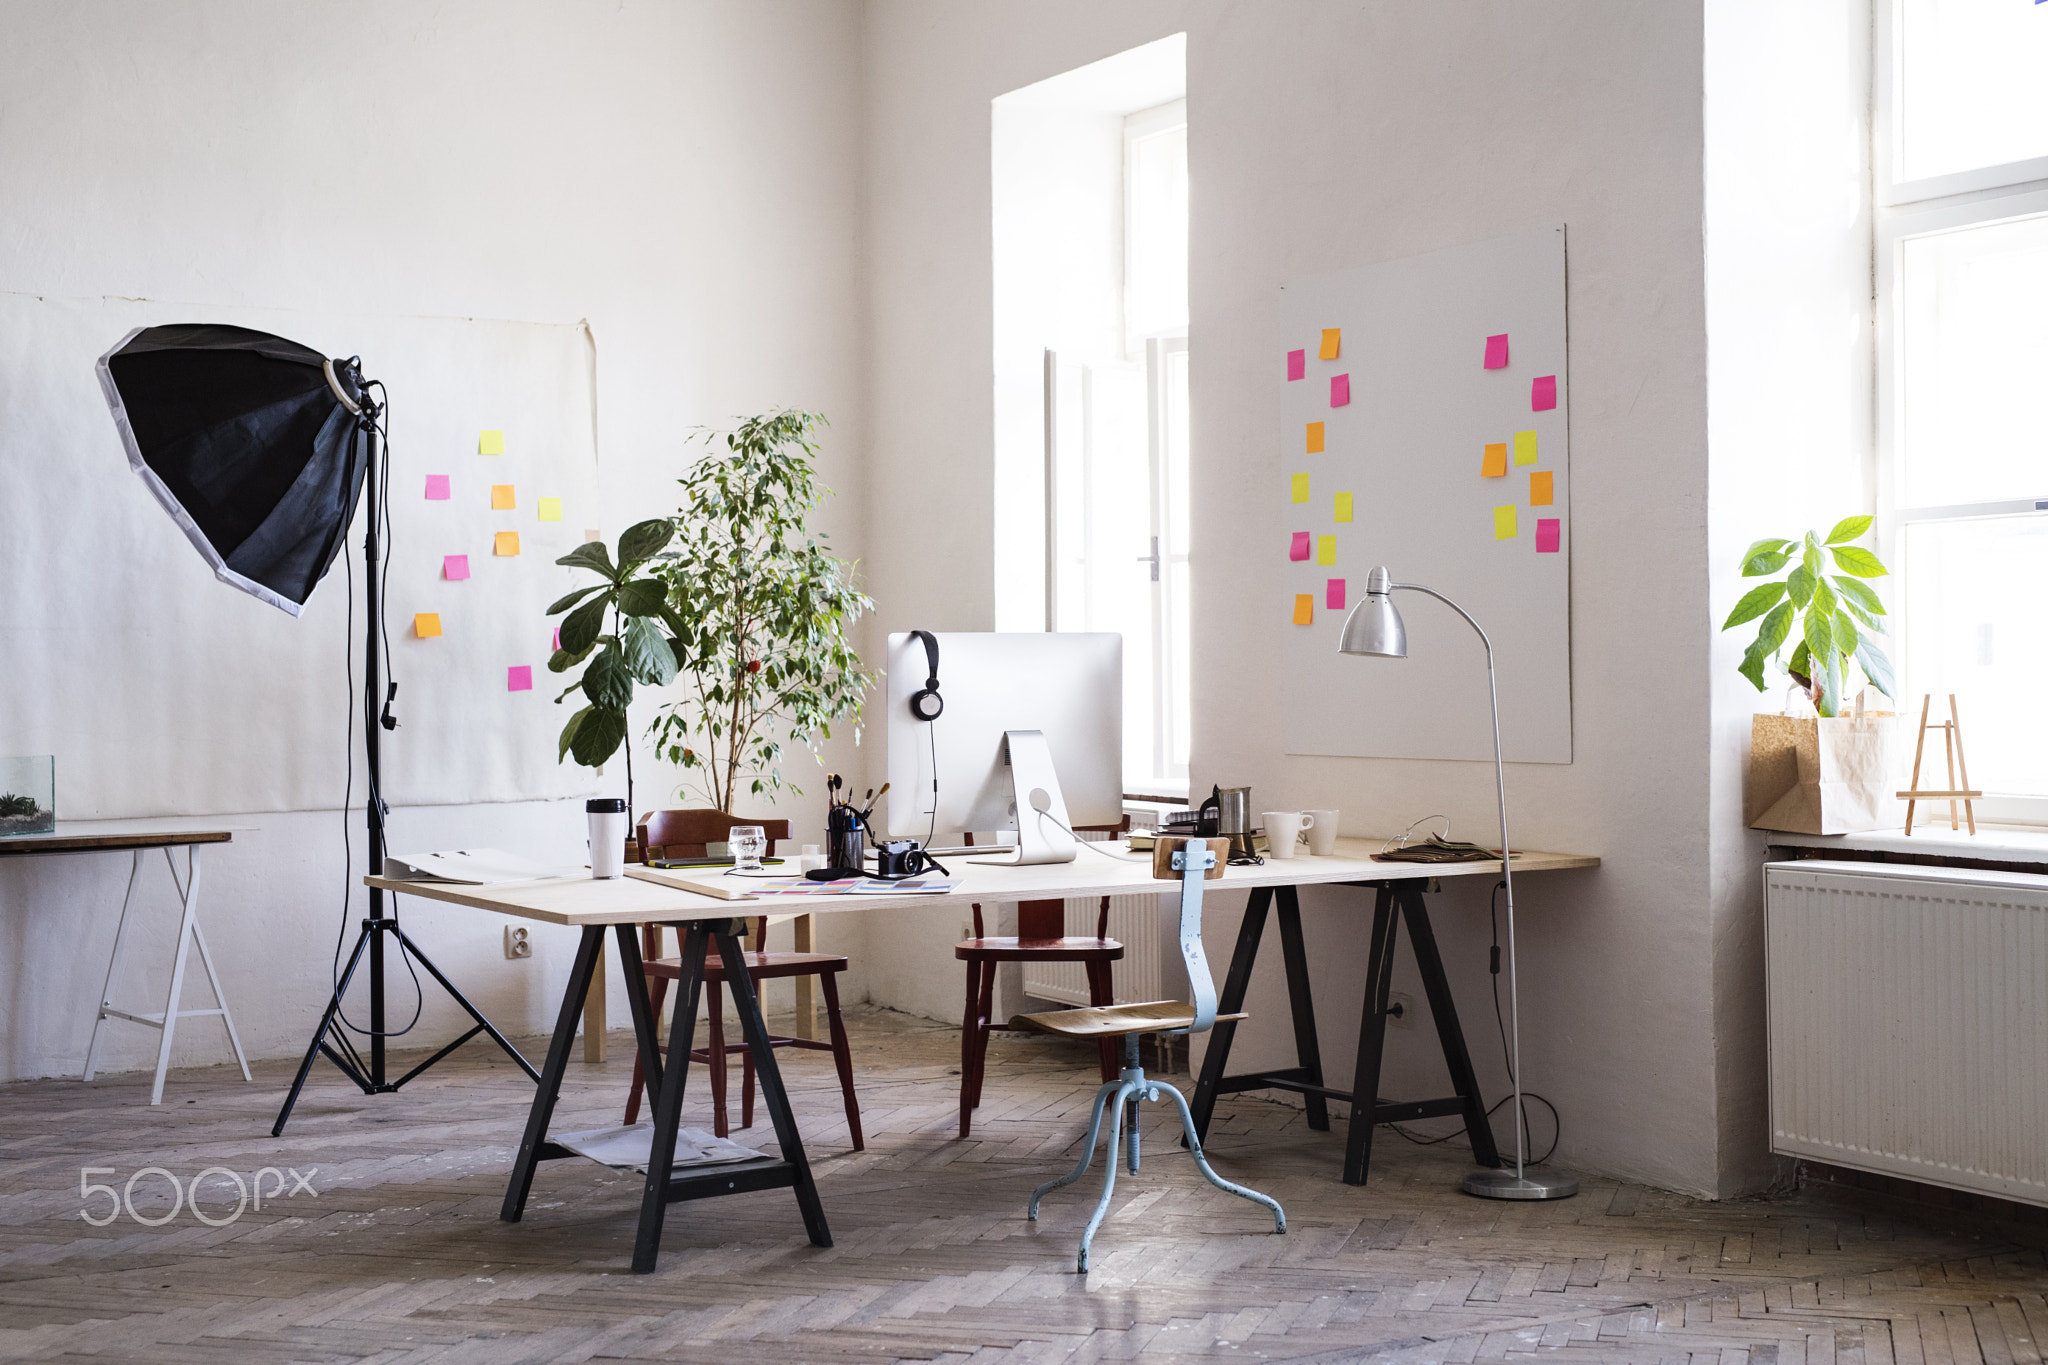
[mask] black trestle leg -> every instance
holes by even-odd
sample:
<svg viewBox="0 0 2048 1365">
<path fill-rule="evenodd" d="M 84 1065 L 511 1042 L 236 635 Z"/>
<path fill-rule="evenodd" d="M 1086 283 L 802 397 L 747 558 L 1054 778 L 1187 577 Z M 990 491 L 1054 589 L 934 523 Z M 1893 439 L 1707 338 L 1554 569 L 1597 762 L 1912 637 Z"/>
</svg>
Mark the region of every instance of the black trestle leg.
<svg viewBox="0 0 2048 1365">
<path fill-rule="evenodd" d="M 1398 923 L 1392 890 L 1383 883 L 1377 890 L 1348 1131 L 1343 1180 L 1352 1186 L 1366 1183 L 1374 1126 Z"/>
<path fill-rule="evenodd" d="M 1463 1117 L 1476 1164 L 1497 1168 L 1501 1162 L 1430 921 L 1421 894 L 1410 886 L 1399 892 L 1400 905 L 1408 926 L 1412 946 L 1454 1090 L 1463 1101 Z M 1511 1122 L 1519 1122 L 1519 1116 L 1511 1116 Z"/>
<path fill-rule="evenodd" d="M 1231 962 L 1219 1000 L 1218 1015 L 1236 1013 L 1242 1009 L 1272 898 L 1272 888 L 1258 887 L 1250 893 Z M 1213 1028 L 1190 1108 L 1198 1139 L 1206 1141 L 1221 1082 L 1225 1076 L 1237 1022 L 1219 1018 Z"/>
<path fill-rule="evenodd" d="M 761 1013 L 741 942 L 729 927 L 715 939 L 725 968 L 726 983 L 733 994 L 763 1101 L 774 1129 L 783 1159 L 794 1168 L 794 1191 L 811 1244 L 829 1248 L 833 1243 L 806 1155 Z"/>
<path fill-rule="evenodd" d="M 516 1222 L 521 1219 L 573 1046 L 591 980 L 596 968 L 605 930 L 600 926 L 585 926 L 546 1060 L 500 1214 L 502 1221 Z"/>
<path fill-rule="evenodd" d="M 1287 981 L 1298 1064 L 1310 1085 L 1322 1086 L 1324 1079 L 1296 887 L 1290 885 L 1278 888 L 1278 921 Z M 1315 1090 L 1305 1094 L 1306 1119 L 1311 1130 L 1327 1131 L 1330 1126 L 1327 1098 Z"/>
<path fill-rule="evenodd" d="M 728 921 L 693 922 L 684 927 L 669 1035 L 669 1049 L 653 1104 L 651 1147 L 632 1264 L 635 1273 L 649 1274 L 656 1268 L 667 1204 L 680 1116 L 703 985 L 703 971 L 710 940 L 710 926 L 728 928 Z"/>
</svg>

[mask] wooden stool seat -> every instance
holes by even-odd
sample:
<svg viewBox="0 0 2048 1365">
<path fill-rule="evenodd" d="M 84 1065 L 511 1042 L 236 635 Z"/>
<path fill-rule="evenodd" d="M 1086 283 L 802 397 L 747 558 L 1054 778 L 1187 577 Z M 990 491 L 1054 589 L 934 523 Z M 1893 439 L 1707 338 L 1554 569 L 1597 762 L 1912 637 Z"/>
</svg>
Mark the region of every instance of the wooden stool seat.
<svg viewBox="0 0 2048 1365">
<path fill-rule="evenodd" d="M 1105 938 L 1071 937 L 1046 938 L 984 937 L 964 940 L 955 946 L 955 957 L 963 962 L 998 958 L 1008 961 L 1083 961 L 1093 958 L 1109 961 L 1122 959 L 1125 947 L 1116 940 Z"/>
<path fill-rule="evenodd" d="M 1013 1016 L 1008 1025 L 1009 1029 L 1037 1031 L 1073 1038 L 1090 1040 L 1135 1034 L 1183 1031 L 1192 1027 L 1197 1019 L 1194 1005 L 1180 1001 L 1156 1001 Z M 1249 1016 L 1240 1013 L 1215 1015 L 1215 1022 L 1239 1022 Z"/>
</svg>

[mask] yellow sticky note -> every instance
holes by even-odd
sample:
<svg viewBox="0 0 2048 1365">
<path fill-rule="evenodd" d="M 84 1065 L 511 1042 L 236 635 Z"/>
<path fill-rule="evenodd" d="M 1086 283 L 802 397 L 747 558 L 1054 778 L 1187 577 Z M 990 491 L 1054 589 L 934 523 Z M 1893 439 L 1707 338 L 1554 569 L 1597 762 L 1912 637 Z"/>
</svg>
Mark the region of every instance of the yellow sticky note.
<svg viewBox="0 0 2048 1365">
<path fill-rule="evenodd" d="M 1306 432 L 1306 453 L 1322 453 L 1325 448 L 1325 441 L 1324 437 L 1325 425 L 1322 421 L 1307 423 Z"/>
<path fill-rule="evenodd" d="M 1336 492 L 1334 499 L 1334 521 L 1338 523 L 1349 523 L 1353 521 L 1353 492 Z"/>
<path fill-rule="evenodd" d="M 478 454 L 483 455 L 502 455 L 505 451 L 503 430 L 484 430 L 479 433 Z"/>
<path fill-rule="evenodd" d="M 1538 458 L 1537 434 L 1534 430 L 1514 433 L 1514 463 L 1519 466 L 1537 463 Z"/>
<path fill-rule="evenodd" d="M 495 534 L 494 542 L 494 553 L 498 556 L 516 556 L 520 554 L 520 545 L 519 534 L 515 531 L 502 531 Z"/>
<path fill-rule="evenodd" d="M 560 522 L 562 518 L 562 500 L 558 497 L 543 497 L 538 500 L 538 520 L 545 522 Z"/>
<path fill-rule="evenodd" d="M 1494 529 L 1496 539 L 1511 539 L 1517 537 L 1517 509 L 1515 505 L 1510 504 L 1494 508 Z"/>
<path fill-rule="evenodd" d="M 1547 506 L 1553 504 L 1553 471 L 1535 471 L 1530 474 L 1530 505 L 1535 506 Z"/>
<path fill-rule="evenodd" d="M 1291 476 L 1291 503 L 1304 504 L 1310 502 L 1310 474 L 1305 473 L 1296 473 Z"/>
<path fill-rule="evenodd" d="M 415 634 L 417 638 L 429 638 L 442 636 L 442 630 L 439 615 L 435 613 L 415 613 Z"/>
<path fill-rule="evenodd" d="M 1318 551 L 1317 564 L 1324 566 L 1328 566 L 1336 564 L 1336 537 L 1332 535 L 1323 535 L 1318 537 Z"/>
<path fill-rule="evenodd" d="M 1313 624 L 1313 594 L 1297 594 L 1294 599 L 1293 624 L 1302 625 Z"/>
<path fill-rule="evenodd" d="M 1333 360 L 1339 358 L 1341 329 L 1335 328 L 1322 329 L 1318 358 L 1324 360 Z"/>
<path fill-rule="evenodd" d="M 1482 469 L 1482 477 L 1504 477 L 1507 471 L 1507 443 L 1489 443 L 1485 445 Z"/>
</svg>

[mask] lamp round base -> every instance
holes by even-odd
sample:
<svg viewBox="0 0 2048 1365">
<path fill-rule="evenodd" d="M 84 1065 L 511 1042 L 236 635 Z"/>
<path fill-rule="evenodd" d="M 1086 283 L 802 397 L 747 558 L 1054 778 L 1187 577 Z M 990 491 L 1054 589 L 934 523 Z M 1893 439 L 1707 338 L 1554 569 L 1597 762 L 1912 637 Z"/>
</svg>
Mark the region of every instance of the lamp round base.
<svg viewBox="0 0 2048 1365">
<path fill-rule="evenodd" d="M 1469 1173 L 1461 1183 L 1465 1193 L 1484 1198 L 1514 1200 L 1547 1200 L 1573 1197 L 1580 1191 L 1577 1177 L 1553 1170 L 1527 1167 L 1519 1178 L 1512 1168 L 1480 1168 Z"/>
</svg>

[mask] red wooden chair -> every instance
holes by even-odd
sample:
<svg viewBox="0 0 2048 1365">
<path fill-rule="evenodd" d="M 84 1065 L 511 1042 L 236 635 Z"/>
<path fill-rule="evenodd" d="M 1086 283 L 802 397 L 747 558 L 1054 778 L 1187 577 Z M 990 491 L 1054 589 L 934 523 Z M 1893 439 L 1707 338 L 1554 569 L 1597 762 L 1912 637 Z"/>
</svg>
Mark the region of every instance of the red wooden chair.
<svg viewBox="0 0 2048 1365">
<path fill-rule="evenodd" d="M 995 973 L 999 964 L 1015 962 L 1075 962 L 1085 966 L 1091 1007 L 1113 1004 L 1111 962 L 1124 956 L 1123 944 L 1106 937 L 1110 897 L 1102 896 L 1094 938 L 1065 936 L 1065 900 L 1053 899 L 1018 902 L 1017 936 L 986 937 L 980 902 L 972 906 L 974 937 L 955 945 L 956 958 L 968 964 L 962 1030 L 960 1137 L 970 1135 L 972 1112 L 980 1103 L 989 1033 L 1001 1026 L 991 1019 Z M 1107 1038 L 1099 1041 L 1101 1071 L 1105 1083 L 1120 1075 L 1115 1043 Z M 1077 832 L 1128 833 L 1128 815 L 1114 826 L 1077 826 Z"/>
</svg>

